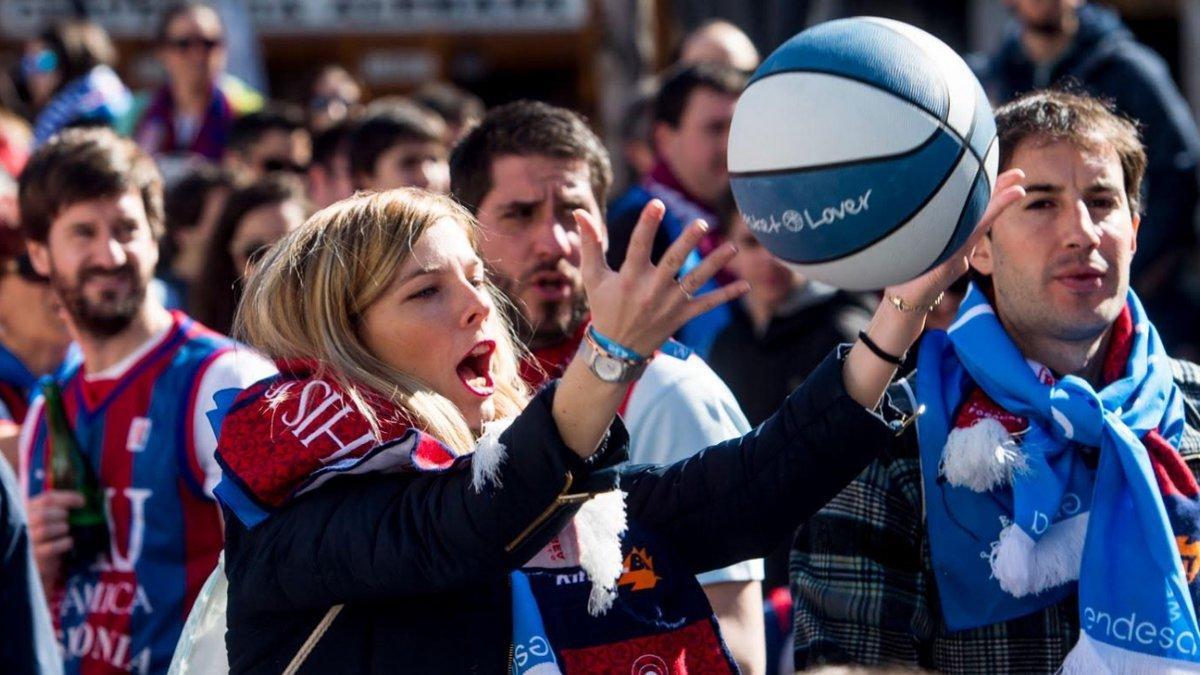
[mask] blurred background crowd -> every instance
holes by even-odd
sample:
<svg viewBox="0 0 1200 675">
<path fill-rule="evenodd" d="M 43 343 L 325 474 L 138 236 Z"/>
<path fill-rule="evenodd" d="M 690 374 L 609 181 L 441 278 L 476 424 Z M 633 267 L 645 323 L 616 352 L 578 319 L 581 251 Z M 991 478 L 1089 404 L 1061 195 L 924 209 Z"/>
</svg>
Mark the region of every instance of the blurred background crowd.
<svg viewBox="0 0 1200 675">
<path fill-rule="evenodd" d="M 32 150 L 70 125 L 108 125 L 132 137 L 156 159 L 166 182 L 166 239 L 155 289 L 168 307 L 179 308 L 218 331 L 229 332 L 242 279 L 268 247 L 318 209 L 360 190 L 413 186 L 448 193 L 454 144 L 494 106 L 519 99 L 537 99 L 584 113 L 609 150 L 615 175 L 607 210 L 615 265 L 641 205 L 658 195 L 680 219 L 700 215 L 717 225 L 701 253 L 730 238 L 744 251 L 721 279 L 747 278 L 754 288 L 739 304 L 687 327 L 680 336 L 727 382 L 753 425 L 763 420 L 835 344 L 852 339 L 869 318 L 877 298 L 849 294 L 809 282 L 759 248 L 731 204 L 724 149 L 735 101 L 762 57 L 808 25 L 839 17 L 869 14 L 896 18 L 927 29 L 967 56 L 996 105 L 1030 89 L 1066 84 L 1107 98 L 1140 123 L 1150 152 L 1144 212 L 1133 281 L 1175 357 L 1200 357 L 1200 272 L 1195 219 L 1200 142 L 1195 121 L 1200 105 L 1200 0 L 1126 0 L 1102 4 L 1070 0 L 226 0 L 180 5 L 147 0 L 0 0 L 0 342 L 30 377 L 51 372 L 71 341 L 49 310 L 45 282 L 29 265 L 17 228 L 16 179 Z M 768 564 L 767 590 L 786 585 L 786 553 Z M 946 323 L 956 307 L 948 301 L 932 321 Z"/>
</svg>

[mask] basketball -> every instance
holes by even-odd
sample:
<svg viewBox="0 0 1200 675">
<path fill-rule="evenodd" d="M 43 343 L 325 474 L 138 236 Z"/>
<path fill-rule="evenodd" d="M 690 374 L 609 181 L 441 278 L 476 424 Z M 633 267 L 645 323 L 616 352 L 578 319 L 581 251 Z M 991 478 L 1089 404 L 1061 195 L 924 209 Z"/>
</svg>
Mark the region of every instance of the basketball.
<svg viewBox="0 0 1200 675">
<path fill-rule="evenodd" d="M 862 17 L 826 22 L 800 33 L 781 46 L 758 68 L 736 106 L 729 137 L 728 160 L 733 193 L 744 220 L 759 241 L 776 256 L 795 265 L 808 277 L 848 290 L 874 290 L 913 279 L 945 260 L 965 242 L 985 211 L 997 173 L 998 151 L 993 114 L 985 93 L 965 62 L 939 39 L 913 26 L 882 18 Z"/>
</svg>

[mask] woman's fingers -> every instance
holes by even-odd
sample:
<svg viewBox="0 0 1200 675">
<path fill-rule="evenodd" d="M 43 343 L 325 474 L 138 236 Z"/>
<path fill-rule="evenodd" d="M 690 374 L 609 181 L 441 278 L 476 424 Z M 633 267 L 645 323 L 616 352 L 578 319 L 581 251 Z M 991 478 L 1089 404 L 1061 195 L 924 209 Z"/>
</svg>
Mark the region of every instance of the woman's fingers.
<svg viewBox="0 0 1200 675">
<path fill-rule="evenodd" d="M 701 263 L 678 281 L 682 287 L 689 295 L 693 295 L 735 257 L 737 253 L 737 247 L 731 243 L 726 243 L 707 257 L 703 259 Z"/>
<path fill-rule="evenodd" d="M 694 220 L 670 246 L 657 265 L 657 274 L 661 282 L 675 279 L 688 257 L 708 231 L 708 226 L 703 220 Z"/>
<path fill-rule="evenodd" d="M 580 269 L 585 284 L 590 287 L 594 287 L 602 278 L 604 273 L 609 271 L 605 257 L 602 240 L 602 226 L 593 215 L 583 209 L 574 209 L 573 214 L 581 234 L 581 264 Z"/>
<path fill-rule="evenodd" d="M 632 264 L 639 269 L 650 265 L 650 257 L 654 239 L 665 213 L 665 206 L 659 199 L 651 199 L 643 209 L 631 235 L 622 271 Z"/>
<path fill-rule="evenodd" d="M 719 306 L 731 301 L 745 294 L 750 288 L 749 283 L 743 280 L 739 280 L 697 297 L 690 301 L 685 309 L 685 318 L 684 323 Z"/>
</svg>

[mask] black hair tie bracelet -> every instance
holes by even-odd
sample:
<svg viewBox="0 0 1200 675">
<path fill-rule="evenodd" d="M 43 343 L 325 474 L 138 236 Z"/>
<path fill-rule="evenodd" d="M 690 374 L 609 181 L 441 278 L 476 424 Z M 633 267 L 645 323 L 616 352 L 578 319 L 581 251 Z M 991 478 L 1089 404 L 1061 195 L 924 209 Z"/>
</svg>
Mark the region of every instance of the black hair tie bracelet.
<svg viewBox="0 0 1200 675">
<path fill-rule="evenodd" d="M 877 357 L 886 362 L 899 367 L 903 366 L 907 353 L 901 356 L 895 356 L 885 351 L 874 342 L 863 329 L 858 332 L 858 339 Z"/>
</svg>

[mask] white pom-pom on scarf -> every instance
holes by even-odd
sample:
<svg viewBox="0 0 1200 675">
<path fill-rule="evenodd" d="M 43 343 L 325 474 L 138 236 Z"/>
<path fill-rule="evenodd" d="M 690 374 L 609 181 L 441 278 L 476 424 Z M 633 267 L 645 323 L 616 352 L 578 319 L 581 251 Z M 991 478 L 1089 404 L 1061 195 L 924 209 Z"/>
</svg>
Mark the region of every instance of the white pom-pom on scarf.
<svg viewBox="0 0 1200 675">
<path fill-rule="evenodd" d="M 999 421 L 989 418 L 982 418 L 969 427 L 952 430 L 949 434 L 942 454 L 941 471 L 951 485 L 970 489 L 982 493 L 1009 484 L 1014 474 L 1027 469 L 1025 458 L 1012 436 Z"/>
<path fill-rule="evenodd" d="M 500 435 L 511 425 L 515 418 L 511 417 L 484 423 L 483 433 L 476 443 L 474 452 L 471 459 L 472 481 L 472 487 L 477 492 L 481 492 L 488 483 L 500 487 L 499 473 L 501 465 L 506 458 L 506 448 L 499 440 Z"/>
<path fill-rule="evenodd" d="M 580 550 L 580 566 L 587 574 L 592 584 L 587 611 L 593 616 L 599 616 L 610 609 L 617 595 L 617 582 L 623 571 L 624 560 L 621 550 L 621 535 L 627 530 L 627 518 L 624 491 L 615 490 L 597 495 L 583 505 L 573 519 Z"/>
<path fill-rule="evenodd" d="M 1089 514 L 1084 513 L 1053 524 L 1036 543 L 1020 528 L 1011 523 L 1001 530 L 999 541 L 993 545 L 990 557 L 991 571 L 1003 590 L 1017 598 L 1040 592 L 1078 579 Z"/>
</svg>

